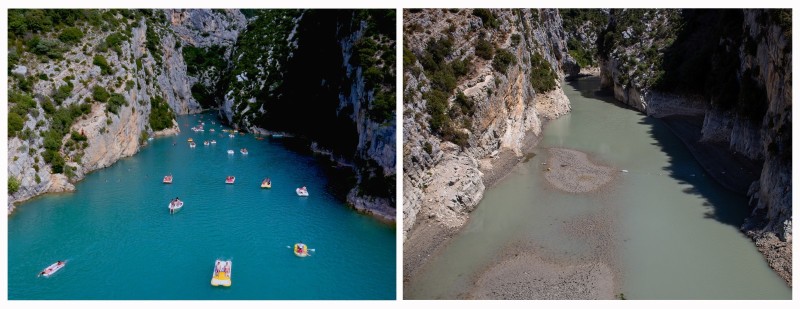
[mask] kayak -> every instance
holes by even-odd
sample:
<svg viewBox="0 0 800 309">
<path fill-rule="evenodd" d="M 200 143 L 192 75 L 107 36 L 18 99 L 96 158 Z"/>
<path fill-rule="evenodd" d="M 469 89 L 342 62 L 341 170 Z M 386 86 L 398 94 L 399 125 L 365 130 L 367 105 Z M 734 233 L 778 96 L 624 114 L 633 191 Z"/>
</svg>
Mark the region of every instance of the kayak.
<svg viewBox="0 0 800 309">
<path fill-rule="evenodd" d="M 39 275 L 46 277 L 48 277 L 52 275 L 59 270 L 63 268 L 66 264 L 66 262 L 61 262 L 61 264 L 58 262 L 52 264 L 43 270 Z"/>
<path fill-rule="evenodd" d="M 170 202 L 168 206 L 170 213 L 174 213 L 178 211 L 183 207 L 184 203 L 183 201 L 179 201 L 176 203 Z"/>
<path fill-rule="evenodd" d="M 214 286 L 223 286 L 227 287 L 231 286 L 231 276 L 232 260 L 224 261 L 217 259 L 215 263 L 214 270 L 212 274 L 211 285 Z"/>
<path fill-rule="evenodd" d="M 309 196 L 309 194 L 307 190 L 302 190 L 301 188 L 297 188 L 296 191 L 297 195 L 300 196 Z"/>
<path fill-rule="evenodd" d="M 308 253 L 308 247 L 304 244 L 300 243 L 296 243 L 298 244 L 295 244 L 293 250 L 295 255 L 299 257 L 305 257 L 309 256 Z"/>
</svg>

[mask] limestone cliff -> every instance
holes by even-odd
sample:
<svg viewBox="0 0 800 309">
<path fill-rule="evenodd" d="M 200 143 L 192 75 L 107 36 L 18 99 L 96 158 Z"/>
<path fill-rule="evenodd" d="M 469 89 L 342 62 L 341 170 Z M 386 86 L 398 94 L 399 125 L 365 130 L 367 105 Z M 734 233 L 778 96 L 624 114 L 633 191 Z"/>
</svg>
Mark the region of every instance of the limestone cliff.
<svg viewBox="0 0 800 309">
<path fill-rule="evenodd" d="M 246 31 L 242 33 L 233 49 L 228 75 L 219 86 L 220 104 L 220 116 L 234 127 L 247 131 L 266 133 L 283 132 L 313 141 L 311 148 L 355 173 L 355 185 L 347 195 L 348 202 L 356 209 L 390 222 L 395 221 L 395 79 L 395 52 L 394 10 L 255 10 Z"/>
<path fill-rule="evenodd" d="M 201 31 L 183 31 L 179 37 L 170 29 L 164 10 L 11 10 L 10 15 L 10 66 L 12 73 L 9 83 L 9 180 L 19 183 L 9 194 L 9 214 L 16 203 L 46 192 L 59 192 L 75 190 L 73 184 L 91 171 L 109 166 L 121 158 L 133 155 L 146 143 L 147 137 L 180 130 L 173 119 L 175 115 L 200 111 L 199 103 L 192 97 L 190 80 L 186 73 L 186 65 L 181 52 L 182 40 L 204 41 Z M 184 21 L 199 24 L 212 17 L 197 14 Z"/>
<path fill-rule="evenodd" d="M 418 221 L 429 220 L 446 228 L 460 228 L 481 199 L 487 182 L 502 175 L 508 167 L 497 165 L 506 162 L 516 163 L 541 132 L 543 122 L 560 116 L 570 111 L 570 105 L 560 86 L 566 74 L 578 74 L 578 67 L 567 52 L 565 35 L 558 10 L 413 9 L 404 11 L 404 134 L 403 139 L 404 181 L 404 238 L 410 238 Z"/>
<path fill-rule="evenodd" d="M 394 14 L 394 10 L 240 10 L 236 9 L 185 10 L 11 10 L 9 19 L 10 57 L 9 176 L 10 212 L 14 203 L 45 192 L 73 191 L 73 184 L 91 171 L 111 165 L 120 158 L 132 155 L 145 145 L 148 137 L 174 134 L 179 131 L 173 114 L 195 113 L 207 108 L 219 108 L 223 119 L 235 127 L 258 132 L 280 131 L 314 140 L 315 149 L 331 155 L 331 159 L 353 170 L 357 182 L 346 198 L 355 208 L 393 222 L 395 217 Z"/>
<path fill-rule="evenodd" d="M 638 110 L 659 117 L 679 114 L 703 118 L 698 143 L 702 147 L 718 144 L 727 149 L 730 155 L 745 157 L 763 166 L 751 185 L 745 183 L 732 189 L 749 194 L 754 206 L 753 212 L 742 228 L 753 240 L 772 266 L 791 286 L 791 10 L 611 10 L 608 26 L 597 43 L 601 66 L 601 75 L 604 85 L 612 89 L 616 98 Z"/>
</svg>

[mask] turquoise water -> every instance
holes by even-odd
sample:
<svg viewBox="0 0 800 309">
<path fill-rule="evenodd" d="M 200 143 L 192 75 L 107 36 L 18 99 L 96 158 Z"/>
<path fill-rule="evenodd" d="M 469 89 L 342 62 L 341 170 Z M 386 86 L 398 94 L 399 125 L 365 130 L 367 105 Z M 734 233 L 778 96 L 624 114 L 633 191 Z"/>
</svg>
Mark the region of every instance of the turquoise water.
<svg viewBox="0 0 800 309">
<path fill-rule="evenodd" d="M 155 139 L 137 154 L 91 174 L 76 185 L 76 192 L 67 194 L 48 194 L 23 204 L 8 219 L 9 299 L 394 299 L 396 295 L 396 265 L 395 228 L 349 209 L 336 193 L 337 187 L 327 168 L 330 163 L 285 146 L 289 139 L 257 140 L 250 134 L 233 138 L 222 134 L 220 124 L 210 125 L 211 115 L 205 113 L 206 132 L 192 132 L 188 127 L 196 124 L 201 115 L 180 116 L 181 135 Z M 218 258 L 232 259 L 232 286 L 227 288 L 210 286 L 214 261 Z M 57 260 L 68 260 L 67 266 L 50 278 L 37 278 L 38 272 Z M 310 257 L 299 258 L 287 247 L 301 241 L 314 250 Z M 169 214 L 167 203 L 176 196 L 185 202 L 183 209 L 174 215 Z M 308 186 L 310 197 L 297 197 L 295 187 Z M 259 189 L 261 179 L 272 178 L 272 189 Z M 226 175 L 236 175 L 235 185 L 223 184 Z M 161 184 L 163 176 L 172 173 L 173 185 Z M 202 140 L 217 139 L 217 145 L 203 146 Z M 191 136 L 198 146 L 191 150 L 186 141 Z M 240 147 L 250 150 L 246 156 L 239 153 Z M 236 151 L 234 155 L 227 155 L 228 148 Z M 208 132 L 213 126 L 218 132 Z"/>
<path fill-rule="evenodd" d="M 462 230 L 439 255 L 432 258 L 407 287 L 405 297 L 415 299 L 451 299 L 467 297 L 477 276 L 494 262 L 498 252 L 517 242 L 536 244 L 535 254 L 569 263 L 580 262 L 591 254 L 594 244 L 566 235 L 563 223 L 580 220 L 598 212 L 608 212 L 615 220 L 609 233 L 619 244 L 612 249 L 620 275 L 618 291 L 629 299 L 790 299 L 792 290 L 770 268 L 751 240 L 738 230 L 747 214 L 747 199 L 724 188 L 707 176 L 683 143 L 659 120 L 617 105 L 613 99 L 598 94 L 599 78 L 584 78 L 564 87 L 572 106 L 572 112 L 548 123 L 530 161 L 519 165 L 494 187 L 486 190 L 484 197 Z M 573 194 L 551 189 L 544 178 L 543 163 L 547 161 L 550 147 L 570 148 L 589 153 L 592 158 L 620 169 L 630 170 L 605 194 Z"/>
</svg>

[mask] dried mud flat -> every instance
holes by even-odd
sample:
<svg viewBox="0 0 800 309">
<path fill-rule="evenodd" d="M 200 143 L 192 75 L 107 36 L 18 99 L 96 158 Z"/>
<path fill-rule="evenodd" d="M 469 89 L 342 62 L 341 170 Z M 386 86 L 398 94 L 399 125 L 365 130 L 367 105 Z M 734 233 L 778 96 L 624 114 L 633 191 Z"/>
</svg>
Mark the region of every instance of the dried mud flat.
<svg viewBox="0 0 800 309">
<path fill-rule="evenodd" d="M 559 233 L 570 240 L 584 244 L 575 252 L 554 254 L 550 248 L 537 244 L 536 238 L 542 235 L 529 235 L 527 241 L 513 242 L 504 249 L 487 268 L 475 275 L 472 288 L 466 297 L 474 299 L 614 299 L 619 292 L 622 279 L 618 252 L 619 244 L 617 229 L 617 209 L 610 201 L 614 182 L 619 172 L 612 168 L 592 162 L 587 154 L 575 150 L 556 148 L 550 148 L 545 174 L 549 184 L 558 190 L 579 194 L 590 194 L 597 199 L 597 210 L 560 222 Z"/>
<path fill-rule="evenodd" d="M 579 253 L 571 251 L 567 257 L 561 253 L 555 254 L 547 246 L 535 245 L 535 239 L 527 243 L 515 242 L 506 247 L 490 266 L 475 276 L 472 289 L 467 297 L 474 299 L 614 299 L 619 292 L 622 278 L 618 253 L 619 243 L 616 231 L 615 210 L 605 203 L 596 211 L 584 216 L 580 216 L 560 223 L 562 234 L 572 240 L 576 240 L 584 244 Z M 537 237 L 533 234 L 531 240 Z"/>
<path fill-rule="evenodd" d="M 576 265 L 562 265 L 544 260 L 535 254 L 526 252 L 506 259 L 492 267 L 478 279 L 469 297 L 475 299 L 609 299 L 614 297 L 614 286 L 612 270 L 607 266 L 601 263 L 591 263 Z"/>
<path fill-rule="evenodd" d="M 549 148 L 550 156 L 548 160 L 545 175 L 546 180 L 557 189 L 568 192 L 575 193 L 584 193 L 596 191 L 612 181 L 615 177 L 616 171 L 609 167 L 596 164 L 589 159 L 587 154 L 575 150 L 559 148 Z"/>
</svg>

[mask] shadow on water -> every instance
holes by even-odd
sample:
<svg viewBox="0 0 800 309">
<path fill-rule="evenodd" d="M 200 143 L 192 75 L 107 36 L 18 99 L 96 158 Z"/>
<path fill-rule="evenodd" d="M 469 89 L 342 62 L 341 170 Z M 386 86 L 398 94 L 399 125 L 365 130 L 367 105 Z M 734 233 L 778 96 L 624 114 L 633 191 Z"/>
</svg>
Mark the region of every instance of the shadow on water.
<svg viewBox="0 0 800 309">
<path fill-rule="evenodd" d="M 292 137 L 278 137 L 263 136 L 262 142 L 278 145 L 282 145 L 284 149 L 292 153 L 302 156 L 312 156 L 318 163 L 327 179 L 331 179 L 328 186 L 330 193 L 342 202 L 347 202 L 347 195 L 356 184 L 357 179 L 354 170 L 347 166 L 338 164 L 337 162 L 331 161 L 330 157 L 323 154 L 313 152 L 311 147 L 312 141 L 304 138 Z M 208 113 L 209 119 L 217 122 L 222 125 L 223 119 L 214 113 Z M 244 138 L 254 138 L 253 133 L 247 133 Z M 233 129 L 227 125 L 223 125 L 227 129 Z"/>
<path fill-rule="evenodd" d="M 704 200 L 703 205 L 708 208 L 703 217 L 740 228 L 751 208 L 744 199 L 739 197 L 744 196 L 746 192 L 736 192 L 726 189 L 711 177 L 707 173 L 685 145 L 668 126 L 662 119 L 647 116 L 631 107 L 620 102 L 614 98 L 612 91 L 601 88 L 600 79 L 596 77 L 574 79 L 567 83 L 573 87 L 584 97 L 602 101 L 618 107 L 635 111 L 643 116 L 639 123 L 649 128 L 647 133 L 656 141 L 653 145 L 658 146 L 667 157 L 667 166 L 663 168 L 665 173 L 682 185 L 688 186 L 682 193 L 699 196 Z M 699 131 L 702 126 L 702 119 L 700 125 L 692 128 L 699 137 Z M 737 196 L 732 196 L 728 193 L 733 193 Z"/>
</svg>

